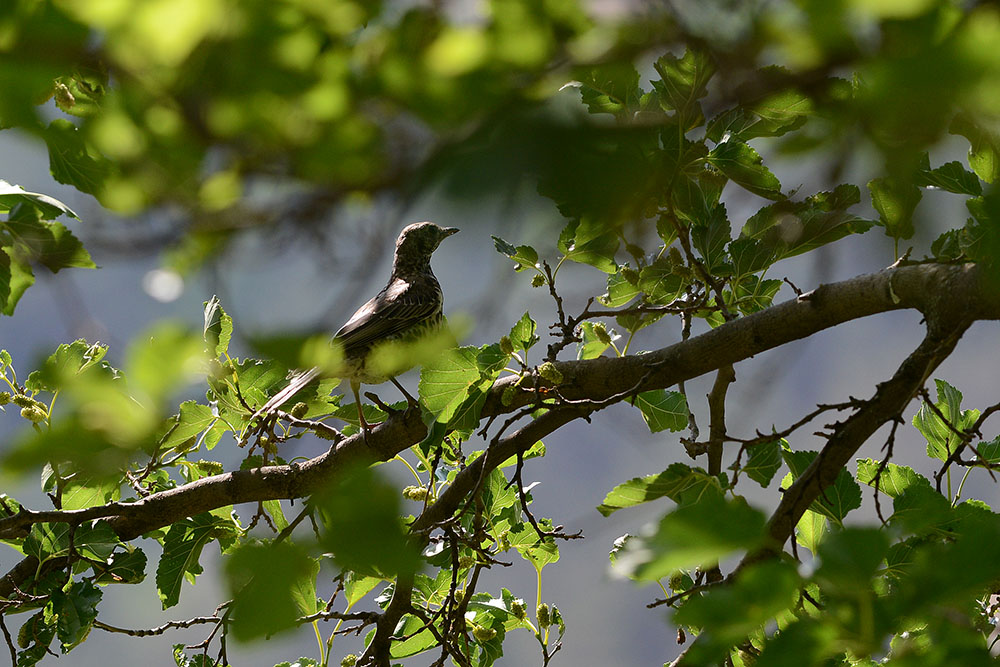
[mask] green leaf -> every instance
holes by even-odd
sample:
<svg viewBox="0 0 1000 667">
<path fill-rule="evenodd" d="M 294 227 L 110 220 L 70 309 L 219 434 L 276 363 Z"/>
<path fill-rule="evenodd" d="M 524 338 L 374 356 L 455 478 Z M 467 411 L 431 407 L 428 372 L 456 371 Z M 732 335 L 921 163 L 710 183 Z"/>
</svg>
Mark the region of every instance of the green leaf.
<svg viewBox="0 0 1000 667">
<path fill-rule="evenodd" d="M 802 546 L 810 550 L 811 553 L 816 554 L 819 545 L 822 541 L 827 531 L 828 525 L 828 519 L 822 514 L 807 509 L 797 523 L 795 531 L 796 537 L 796 541 Z"/>
<path fill-rule="evenodd" d="M 526 311 L 510 331 L 509 337 L 515 351 L 523 350 L 526 351 L 538 342 L 539 338 L 536 334 L 537 325 Z"/>
<path fill-rule="evenodd" d="M 166 609 L 178 603 L 182 581 L 186 578 L 193 583 L 195 577 L 203 571 L 198 561 L 202 550 L 207 544 L 223 535 L 230 535 L 233 530 L 233 523 L 209 512 L 205 512 L 192 517 L 183 519 L 171 525 L 163 542 L 163 552 L 157 567 L 156 578 L 157 591 L 162 604 L 162 609 Z"/>
<path fill-rule="evenodd" d="M 873 206 L 879 214 L 881 223 L 884 227 L 886 236 L 898 239 L 908 239 L 912 237 L 914 232 L 912 220 L 914 211 L 922 196 L 922 192 L 913 182 L 886 177 L 870 180 L 868 186 Z"/>
<path fill-rule="evenodd" d="M 390 645 L 390 657 L 398 659 L 409 657 L 423 652 L 437 645 L 437 641 L 434 634 L 430 630 L 425 628 L 425 622 L 414 615 L 406 614 L 397 625 L 394 635 L 405 638 L 398 641 L 393 641 Z"/>
<path fill-rule="evenodd" d="M 964 115 L 958 115 L 952 123 L 949 132 L 963 136 L 969 141 L 970 145 L 968 156 L 969 165 L 979 178 L 988 183 L 994 183 L 1000 176 L 1000 138 L 996 134 L 977 125 Z"/>
<path fill-rule="evenodd" d="M 724 204 L 719 204 L 712 209 L 709 217 L 706 221 L 693 225 L 691 229 L 691 241 L 702 257 L 707 270 L 714 275 L 718 274 L 725 265 L 726 255 L 726 245 L 731 241 L 731 227 Z"/>
<path fill-rule="evenodd" d="M 838 186 L 831 192 L 820 192 L 800 202 L 785 200 L 765 207 L 749 218 L 741 232 L 740 239 L 759 239 L 775 261 L 804 253 L 852 234 L 863 233 L 872 227 L 872 223 L 848 213 L 847 209 L 860 201 L 860 191 L 856 186 L 843 184 Z M 751 253 L 749 263 L 753 267 L 758 252 L 765 256 L 764 250 L 748 248 L 740 248 Z M 742 268 L 735 273 L 746 272 Z M 731 254 L 735 253 L 731 244 Z"/>
<path fill-rule="evenodd" d="M 607 494 L 603 502 L 597 509 L 605 517 L 620 509 L 634 506 L 664 497 L 668 497 L 679 504 L 683 498 L 692 499 L 708 493 L 721 493 L 721 487 L 718 479 L 697 468 L 693 468 L 681 463 L 674 463 L 664 471 L 658 474 L 635 478 L 618 485 Z"/>
<path fill-rule="evenodd" d="M 11 258 L 0 245 L 0 309 L 7 314 L 7 309 L 11 292 L 11 281 L 12 277 L 11 264 Z M 14 303 L 10 308 L 12 313 Z"/>
<path fill-rule="evenodd" d="M 175 449 L 179 451 L 189 451 L 195 449 L 197 445 L 197 436 L 211 427 L 218 421 L 218 416 L 214 414 L 210 406 L 199 404 L 192 400 L 181 402 L 179 412 L 167 421 L 166 429 L 158 444 L 161 451 Z M 206 438 L 209 450 L 217 443 L 218 437 L 213 438 Z"/>
<path fill-rule="evenodd" d="M 598 357 L 610 346 L 611 336 L 607 331 L 604 324 L 599 322 L 583 322 L 580 327 L 580 341 L 578 345 L 577 355 L 577 359 L 590 359 Z M 603 330 L 600 334 L 598 333 L 602 328 Z"/>
<path fill-rule="evenodd" d="M 932 187 L 942 189 L 953 193 L 980 196 L 982 192 L 982 187 L 979 178 L 974 174 L 968 171 L 957 161 L 948 162 L 934 169 L 929 168 L 928 155 L 924 154 L 922 168 L 917 172 L 916 185 L 923 187 Z"/>
<path fill-rule="evenodd" d="M 558 249 L 569 260 L 590 265 L 608 274 L 617 273 L 618 267 L 614 257 L 619 245 L 619 238 L 617 233 L 605 224 L 585 219 L 570 222 L 561 232 L 557 245 Z"/>
<path fill-rule="evenodd" d="M 764 541 L 765 515 L 751 507 L 741 498 L 726 500 L 720 492 L 704 493 L 697 501 L 681 506 L 662 518 L 655 534 L 649 537 L 636 540 L 634 548 L 630 540 L 624 553 L 619 555 L 619 565 L 641 580 L 654 581 L 679 569 L 712 564 L 738 551 L 753 549 Z"/>
<path fill-rule="evenodd" d="M 748 459 L 741 469 L 745 474 L 764 488 L 768 486 L 782 464 L 781 452 L 782 448 L 782 440 L 778 439 L 757 444 L 750 448 Z"/>
<path fill-rule="evenodd" d="M 937 412 L 923 401 L 920 408 L 913 418 L 912 423 L 927 440 L 927 455 L 944 462 L 961 440 L 956 431 L 961 432 L 973 425 L 981 413 L 976 409 L 962 411 L 960 407 L 963 394 L 943 380 L 936 379 L 938 401 L 935 405 Z"/>
<path fill-rule="evenodd" d="M 812 503 L 810 509 L 826 516 L 834 521 L 837 525 L 841 525 L 845 516 L 852 510 L 861 506 L 861 488 L 846 468 L 841 468 L 833 484 L 824 488 L 819 498 Z M 813 451 L 794 451 L 787 448 L 782 448 L 782 456 L 791 471 L 792 479 L 798 479 L 808 467 L 816 457 L 817 453 Z"/>
<path fill-rule="evenodd" d="M 783 285 L 782 281 L 775 279 L 762 280 L 756 276 L 751 275 L 745 277 L 734 286 L 735 301 L 741 313 L 747 315 L 765 309 L 773 303 L 774 298 Z"/>
<path fill-rule="evenodd" d="M 701 596 L 694 596 L 673 615 L 672 623 L 701 628 L 706 636 L 702 644 L 710 643 L 726 648 L 733 643 L 737 643 L 782 612 L 796 604 L 801 580 L 792 563 L 774 561 L 755 564 L 741 570 L 730 585 L 719 587 Z M 695 664 L 710 664 L 700 661 Z"/>
<path fill-rule="evenodd" d="M 97 606 L 103 594 L 94 584 L 88 581 L 75 581 L 67 589 L 54 591 L 51 597 L 52 612 L 57 616 L 56 633 L 62 645 L 62 652 L 67 652 L 86 638 L 97 615 Z"/>
<path fill-rule="evenodd" d="M 636 396 L 635 405 L 641 412 L 646 423 L 652 433 L 663 431 L 668 429 L 673 432 L 681 431 L 688 426 L 688 410 L 684 394 L 679 392 L 660 389 L 640 393 Z"/>
<path fill-rule="evenodd" d="M 131 389 L 136 397 L 148 400 L 157 405 L 165 403 L 172 393 L 182 388 L 201 373 L 205 363 L 204 345 L 197 335 L 173 323 L 166 322 L 156 325 L 142 334 L 130 344 L 126 352 L 126 372 Z"/>
<path fill-rule="evenodd" d="M 706 160 L 721 171 L 725 176 L 745 189 L 766 199 L 779 200 L 784 199 L 778 179 L 764 166 L 761 156 L 750 146 L 737 140 L 732 139 L 717 145 L 708 155 Z"/>
<path fill-rule="evenodd" d="M 873 590 L 871 581 L 883 560 L 889 547 L 889 540 L 886 532 L 876 528 L 865 528 L 849 527 L 842 530 L 833 531 L 822 541 L 817 553 L 819 564 L 814 575 L 816 580 L 823 588 L 825 593 L 838 596 L 862 593 Z"/>
<path fill-rule="evenodd" d="M 478 415 L 485 401 L 486 391 L 492 385 L 509 358 L 501 353 L 498 345 L 488 345 L 480 348 L 468 346 L 446 350 L 432 360 L 423 365 L 420 376 L 419 393 L 423 407 L 432 415 L 437 423 L 448 424 L 457 429 L 474 427 L 478 420 Z"/>
<path fill-rule="evenodd" d="M 134 584 L 141 583 L 145 578 L 145 570 L 147 563 L 147 557 L 141 549 L 133 547 L 126 547 L 126 551 L 113 553 L 104 564 L 91 563 L 92 568 L 95 574 L 95 583 L 108 584 L 112 583 L 123 584 Z"/>
<path fill-rule="evenodd" d="M 746 276 L 768 268 L 777 259 L 776 254 L 777 246 L 769 245 L 757 239 L 742 237 L 732 241 L 729 245 L 729 255 L 732 262 L 734 279 L 739 282 Z"/>
<path fill-rule="evenodd" d="M 302 548 L 287 541 L 261 543 L 252 541 L 236 549 L 226 561 L 226 573 L 233 602 L 230 608 L 233 635 L 242 640 L 272 635 L 295 626 L 297 617 L 316 612 L 315 584 L 320 564 L 307 555 Z"/>
<path fill-rule="evenodd" d="M 785 90 L 771 95 L 755 103 L 739 106 L 720 113 L 707 124 L 706 136 L 714 142 L 721 143 L 727 133 L 733 138 L 745 142 L 757 137 L 774 137 L 783 135 L 802 126 L 814 110 L 812 100 L 796 90 Z"/>
<path fill-rule="evenodd" d="M 6 302 L 2 310 L 3 314 L 11 316 L 18 302 L 28 288 L 34 284 L 35 280 L 30 264 L 11 259 L 9 266 L 10 271 L 9 292 Z M 5 251 L 1 254 L 8 254 Z"/>
<path fill-rule="evenodd" d="M 674 272 L 674 267 L 667 257 L 660 257 L 640 271 L 638 286 L 647 296 L 650 301 L 656 304 L 667 305 L 684 294 L 687 280 Z"/>
<path fill-rule="evenodd" d="M 541 540 L 533 527 L 524 522 L 513 527 L 508 534 L 511 546 L 517 549 L 523 558 L 531 563 L 539 573 L 548 564 L 559 561 L 559 551 L 553 537 L 546 537 Z M 544 519 L 537 520 L 542 531 L 551 531 L 553 527 L 551 521 Z"/>
<path fill-rule="evenodd" d="M 696 127 L 703 121 L 702 112 L 697 100 L 705 95 L 707 84 L 717 70 L 708 53 L 689 50 L 680 59 L 668 53 L 657 60 L 653 65 L 661 79 L 652 81 L 653 86 L 658 95 L 660 104 L 665 110 L 676 112 L 676 118 L 685 132 Z"/>
<path fill-rule="evenodd" d="M 88 147 L 79 128 L 66 119 L 54 119 L 43 134 L 48 150 L 52 176 L 58 182 L 74 186 L 79 190 L 99 197 L 103 191 L 105 182 L 112 172 L 112 163 Z"/>
<path fill-rule="evenodd" d="M 383 580 L 377 577 L 362 575 L 352 571 L 348 571 L 345 582 L 345 593 L 347 598 L 348 606 L 351 607 L 359 601 L 379 584 Z"/>
<path fill-rule="evenodd" d="M 217 296 L 213 296 L 209 301 L 204 302 L 204 323 L 203 334 L 209 356 L 216 359 L 227 352 L 233 331 L 233 320 L 224 310 Z"/>
<path fill-rule="evenodd" d="M 517 264 L 515 271 L 522 271 L 531 268 L 536 268 L 538 261 L 538 254 L 536 250 L 529 246 L 523 245 L 516 247 L 500 238 L 496 236 L 492 236 L 497 251 L 509 258 Z"/>
<path fill-rule="evenodd" d="M 361 574 L 385 578 L 415 566 L 420 554 L 407 538 L 401 519 L 400 494 L 395 486 L 387 482 L 372 470 L 363 468 L 351 472 L 341 481 L 313 495 L 313 502 L 320 511 L 321 524 L 323 528 L 320 541 L 322 547 L 333 554 L 334 561 L 340 566 Z M 357 498 L 365 498 L 365 503 L 358 503 Z"/>
<path fill-rule="evenodd" d="M 88 476 L 81 473 L 77 473 L 64 484 L 62 491 L 62 510 L 69 510 L 82 509 L 120 500 L 121 479 L 118 474 L 111 476 Z"/>
<path fill-rule="evenodd" d="M 604 305 L 613 308 L 624 306 L 641 293 L 637 283 L 638 274 L 625 263 L 617 272 L 608 275 L 608 292 L 597 299 Z"/>
<path fill-rule="evenodd" d="M 909 467 L 895 464 L 889 462 L 882 472 L 878 481 L 878 490 L 892 498 L 896 498 L 908 489 L 915 486 L 922 486 L 930 488 L 930 481 Z M 880 466 L 880 462 L 870 459 L 857 459 L 857 480 L 872 487 L 876 487 L 876 474 Z"/>
<path fill-rule="evenodd" d="M 622 117 L 638 109 L 642 92 L 639 86 L 639 74 L 631 63 L 620 61 L 613 61 L 578 74 L 581 98 L 591 114 L 606 113 Z"/>
<path fill-rule="evenodd" d="M 32 556 L 42 563 L 50 559 L 68 554 L 69 544 L 69 525 L 64 523 L 37 523 L 32 525 L 22 547 L 25 555 Z"/>
<path fill-rule="evenodd" d="M 5 222 L 0 222 L 0 229 L 6 229 L 12 240 L 11 253 L 16 260 L 23 263 L 34 262 L 40 263 L 54 273 L 63 268 L 97 268 L 95 264 L 81 242 L 61 223 L 43 221 L 31 216 L 16 216 L 12 213 L 11 217 Z M 22 209 L 18 208 L 15 213 Z"/>
<path fill-rule="evenodd" d="M 53 618 L 51 613 L 47 613 L 43 609 L 32 616 L 23 624 L 18 633 L 18 645 L 26 648 L 17 654 L 17 667 L 31 667 L 39 662 L 47 655 L 48 648 L 55 636 L 56 632 L 55 624 L 57 619 Z"/>
<path fill-rule="evenodd" d="M 77 215 L 67 206 L 61 202 L 47 195 L 25 191 L 22 187 L 0 180 L 0 213 L 8 212 L 19 204 L 26 205 L 37 209 L 42 220 L 52 220 L 63 214 L 78 219 Z"/>
<path fill-rule="evenodd" d="M 81 338 L 71 343 L 60 344 L 54 353 L 48 357 L 39 369 L 30 373 L 24 386 L 29 390 L 37 392 L 42 391 L 53 392 L 59 389 L 70 379 L 92 368 L 99 367 L 111 373 L 110 367 L 102 363 L 108 347 L 97 343 L 91 344 Z"/>
</svg>

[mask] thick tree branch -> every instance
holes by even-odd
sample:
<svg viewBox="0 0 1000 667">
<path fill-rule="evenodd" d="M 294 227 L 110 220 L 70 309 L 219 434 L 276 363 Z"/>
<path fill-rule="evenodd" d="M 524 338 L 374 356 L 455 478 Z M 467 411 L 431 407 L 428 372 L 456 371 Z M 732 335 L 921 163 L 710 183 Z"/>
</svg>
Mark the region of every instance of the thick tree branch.
<svg viewBox="0 0 1000 667">
<path fill-rule="evenodd" d="M 649 354 L 556 363 L 564 379 L 558 386 L 559 394 L 569 400 L 590 399 L 597 402 L 623 392 L 665 388 L 842 323 L 877 313 L 906 308 L 917 309 L 933 322 L 947 322 L 949 317 L 969 322 L 978 319 L 1000 319 L 1000 294 L 988 285 L 981 269 L 974 265 L 922 264 L 895 268 L 820 287 L 814 291 Z M 333 483 L 343 471 L 392 457 L 422 439 L 427 431 L 416 409 L 393 416 L 370 434 L 368 446 L 359 436 L 347 438 L 322 455 L 301 464 L 265 467 L 216 475 L 144 498 L 107 517 L 112 527 L 125 541 L 203 511 L 240 503 L 304 497 L 323 485 Z M 584 407 L 566 407 L 551 411 L 489 449 L 486 461 L 493 466 L 514 454 L 529 438 L 528 445 L 566 422 L 591 411 Z M 471 486 L 468 482 L 479 466 L 474 464 L 462 473 L 440 499 L 420 517 L 414 527 L 420 530 L 444 519 Z M 534 401 L 535 391 L 517 391 L 506 406 L 500 397 L 518 378 L 503 378 L 491 389 L 481 416 L 485 418 L 511 412 Z M 17 584 L 35 572 L 38 564 L 28 557 L 0 579 L 0 596 L 9 597 Z M 22 537 L 39 516 L 25 513 L 0 520 L 0 538 Z M 83 515 L 69 513 L 65 520 L 78 523 Z M 44 520 L 59 520 L 53 513 L 44 513 Z M 552 386 L 538 375 L 539 386 Z"/>
</svg>

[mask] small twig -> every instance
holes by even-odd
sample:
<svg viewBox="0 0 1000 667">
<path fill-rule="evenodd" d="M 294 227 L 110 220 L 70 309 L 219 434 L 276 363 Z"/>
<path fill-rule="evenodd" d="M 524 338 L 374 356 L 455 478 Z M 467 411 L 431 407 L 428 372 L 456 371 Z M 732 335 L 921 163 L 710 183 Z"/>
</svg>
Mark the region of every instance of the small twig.
<svg viewBox="0 0 1000 667">
<path fill-rule="evenodd" d="M 651 603 L 647 604 L 647 608 L 653 608 L 664 605 L 671 606 L 676 602 L 691 595 L 719 585 L 722 582 L 709 582 L 711 583 L 697 584 L 691 588 L 664 599 L 658 599 Z"/>
<path fill-rule="evenodd" d="M 12 667 L 17 664 L 17 652 L 10 632 L 6 625 L 4 615 L 0 612 L 0 630 L 2 630 L 5 640 L 10 652 L 11 658 L 11 663 Z"/>
<path fill-rule="evenodd" d="M 141 637 L 161 635 L 173 629 L 180 629 L 189 628 L 201 624 L 219 624 L 223 620 L 217 616 L 202 616 L 180 621 L 170 621 L 160 626 L 149 629 L 129 629 L 113 626 L 96 619 L 93 622 L 93 626 L 110 633 L 123 634 L 134 637 Z"/>
</svg>

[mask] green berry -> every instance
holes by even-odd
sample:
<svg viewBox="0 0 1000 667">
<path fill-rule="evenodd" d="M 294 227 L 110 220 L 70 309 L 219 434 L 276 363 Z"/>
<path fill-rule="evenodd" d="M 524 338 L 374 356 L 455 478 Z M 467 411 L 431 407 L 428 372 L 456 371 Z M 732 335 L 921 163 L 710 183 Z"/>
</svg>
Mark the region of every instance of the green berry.
<svg viewBox="0 0 1000 667">
<path fill-rule="evenodd" d="M 403 489 L 402 495 L 409 500 L 418 501 L 424 501 L 428 496 L 428 492 L 426 488 L 421 486 L 408 486 Z"/>
<path fill-rule="evenodd" d="M 12 396 L 9 392 L 5 391 L 0 393 L 0 406 L 5 405 L 11 402 Z"/>
<path fill-rule="evenodd" d="M 545 362 L 537 368 L 540 376 L 555 385 L 562 383 L 564 378 L 562 374 L 552 362 Z"/>
<path fill-rule="evenodd" d="M 341 667 L 353 667 L 357 664 L 358 658 L 357 654 L 347 654 L 340 663 Z"/>
<path fill-rule="evenodd" d="M 544 603 L 537 605 L 536 612 L 536 616 L 540 628 L 545 629 L 551 625 L 550 609 L 548 605 Z"/>
<path fill-rule="evenodd" d="M 35 406 L 37 402 L 35 400 L 24 394 L 16 394 L 12 396 L 11 401 L 16 405 L 23 408 L 27 408 Z"/>
<path fill-rule="evenodd" d="M 527 614 L 525 606 L 523 600 L 515 599 L 511 604 L 510 610 L 512 615 L 516 618 L 520 620 L 524 620 Z"/>
<path fill-rule="evenodd" d="M 483 643 L 487 642 L 495 637 L 497 633 L 493 628 L 488 628 L 478 625 L 474 625 L 472 633 L 476 640 Z"/>
<path fill-rule="evenodd" d="M 531 286 L 536 288 L 545 285 L 546 281 L 545 277 L 541 274 L 536 273 L 532 278 L 531 282 Z"/>
<path fill-rule="evenodd" d="M 46 411 L 36 406 L 31 406 L 25 407 L 20 411 L 20 416 L 34 423 L 44 422 L 47 417 Z"/>
<path fill-rule="evenodd" d="M 297 402 L 291 409 L 289 413 L 292 417 L 299 419 L 303 418 L 307 414 L 308 410 L 308 405 L 303 402 Z"/>
<path fill-rule="evenodd" d="M 334 432 L 323 429 L 315 429 L 314 434 L 319 438 L 325 440 L 332 441 L 336 439 L 338 435 Z"/>
</svg>

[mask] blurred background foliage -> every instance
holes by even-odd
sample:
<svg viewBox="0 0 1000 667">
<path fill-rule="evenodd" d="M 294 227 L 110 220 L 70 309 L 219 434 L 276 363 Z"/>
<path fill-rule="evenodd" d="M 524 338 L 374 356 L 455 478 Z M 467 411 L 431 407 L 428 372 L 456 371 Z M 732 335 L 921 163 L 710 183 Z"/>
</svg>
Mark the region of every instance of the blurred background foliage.
<svg viewBox="0 0 1000 667">
<path fill-rule="evenodd" d="M 614 257 L 619 248 L 637 263 L 671 235 L 659 225 L 662 193 L 674 185 L 678 164 L 714 144 L 708 163 L 745 190 L 726 190 L 726 203 L 774 201 L 750 222 L 768 230 L 783 214 L 838 214 L 860 203 L 863 189 L 835 189 L 828 199 L 785 200 L 796 193 L 761 165 L 760 156 L 820 166 L 822 183 L 836 185 L 863 165 L 874 220 L 848 219 L 858 232 L 874 221 L 892 240 L 897 258 L 914 235 L 924 244 L 916 251 L 944 258 L 995 258 L 998 205 L 991 188 L 1000 174 L 1000 11 L 991 3 L 932 0 L 662 1 L 494 0 L 490 2 L 355 2 L 337 0 L 10 0 L 0 15 L 0 128 L 45 145 L 53 179 L 97 200 L 88 216 L 41 194 L 0 183 L 0 298 L 9 316 L 38 269 L 93 268 L 93 248 L 159 253 L 165 269 L 189 276 L 246 235 L 262 236 L 269 243 L 308 238 L 320 253 L 367 225 L 431 192 L 475 210 L 480 202 L 517 198 L 536 189 L 570 222 L 556 242 L 557 226 L 534 236 L 622 280 L 608 282 L 610 306 L 625 304 L 638 292 Z M 93 477 L 62 488 L 66 508 L 94 505 L 80 493 L 106 489 L 104 500 L 117 500 L 121 486 L 97 478 L 161 436 L 158 428 L 185 376 L 185 359 L 200 356 L 201 339 L 163 325 L 146 333 L 124 364 L 131 386 L 154 410 L 139 410 L 124 394 L 113 369 L 101 362 L 106 348 L 75 343 L 57 351 L 91 374 L 76 394 L 57 366 L 40 369 L 32 388 L 69 387 L 59 399 L 74 418 L 6 458 L 11 471 L 36 470 L 52 452 L 86 462 L 80 452 L 121 455 L 94 460 Z M 969 196 L 969 220 L 948 220 L 924 231 L 915 210 L 928 186 Z M 238 583 L 275 556 L 252 547 L 230 565 L 230 578 Z M 286 620 L 306 608 L 261 587 L 247 605 L 278 599 Z M 324 499 L 332 525 L 350 531 L 342 496 Z M 642 290 L 666 304 L 679 292 L 652 277 Z M 211 516 L 204 525 L 177 525 L 173 542 L 217 528 Z M 213 419 L 185 402 L 180 415 L 205 426 Z M 278 555 L 289 571 L 307 569 L 297 551 Z M 588 340 L 596 357 L 609 347 L 591 327 Z M 726 181 L 705 172 L 699 184 L 712 193 Z M 18 183 L 18 165 L 4 163 L 0 178 Z M 951 159 L 958 144 L 972 172 L 937 155 Z M 186 482 L 218 471 L 190 465 Z M 498 240 L 498 249 L 516 259 L 522 249 Z M 93 228 L 81 245 L 68 226 Z M 266 381 L 280 384 L 284 369 L 274 369 Z M 710 254 L 711 238 L 699 248 L 713 270 Z M 178 569 L 172 590 L 178 591 L 187 571 Z M 182 451 L 191 433 L 168 443 Z M 52 406 L 33 406 L 42 422 Z M 679 212 L 694 210 L 690 191 Z M 220 436 L 208 434 L 203 443 L 211 450 Z M 246 637 L 273 630 L 250 627 Z M 372 263 L 364 251 L 354 265 Z"/>
<path fill-rule="evenodd" d="M 583 204 L 612 224 L 643 217 L 644 187 L 655 191 L 666 168 L 645 158 L 663 117 L 643 112 L 664 100 L 637 93 L 655 58 L 695 46 L 718 70 L 704 101 L 687 111 L 686 130 L 737 105 L 758 102 L 751 136 L 776 135 L 784 120 L 767 116 L 772 93 L 797 91 L 801 97 L 796 123 L 813 122 L 774 149 L 787 152 L 826 150 L 832 179 L 867 145 L 878 149 L 895 184 L 912 181 L 921 153 L 951 132 L 967 136 L 985 182 L 996 178 L 1000 92 L 1000 18 L 994 5 L 930 0 L 838 0 L 819 2 L 578 2 L 574 0 L 496 0 L 492 2 L 392 3 L 315 0 L 268 2 L 224 0 L 15 0 L 0 19 L 0 122 L 46 143 L 55 179 L 96 197 L 103 207 L 127 217 L 158 210 L 169 222 L 119 231 L 173 249 L 166 262 L 182 272 L 197 266 L 244 230 L 321 228 L 339 210 L 387 198 L 406 199 L 443 184 L 449 195 L 470 198 L 510 191 L 536 177 L 559 204 Z M 557 92 L 567 84 L 580 87 L 585 104 L 611 113 L 614 119 L 590 116 Z"/>
</svg>

